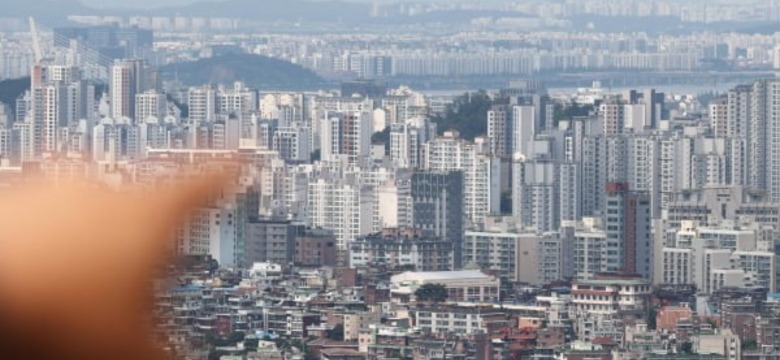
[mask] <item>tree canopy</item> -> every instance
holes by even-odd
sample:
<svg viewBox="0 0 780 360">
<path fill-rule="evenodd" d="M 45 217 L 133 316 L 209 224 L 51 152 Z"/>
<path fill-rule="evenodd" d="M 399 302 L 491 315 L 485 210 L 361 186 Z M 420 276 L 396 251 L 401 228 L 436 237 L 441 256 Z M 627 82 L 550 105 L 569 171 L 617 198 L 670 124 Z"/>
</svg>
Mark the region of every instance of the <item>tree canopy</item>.
<svg viewBox="0 0 780 360">
<path fill-rule="evenodd" d="M 259 89 L 288 90 L 300 90 L 317 89 L 327 85 L 325 81 L 310 70 L 304 68 L 299 65 L 268 57 L 250 54 L 236 54 L 232 53 L 191 62 L 179 63 L 165 66 L 160 70 L 166 79 L 177 79 L 187 86 L 199 86 L 203 84 L 231 84 L 237 81 L 244 81 L 248 86 Z"/>
<path fill-rule="evenodd" d="M 683 342 L 680 346 L 680 352 L 684 354 L 692 354 L 694 353 L 693 349 L 693 345 L 691 342 L 687 341 L 685 342 Z"/>
<path fill-rule="evenodd" d="M 448 297 L 448 293 L 446 287 L 441 284 L 424 284 L 415 291 L 415 297 L 417 301 L 422 302 L 433 302 L 437 303 L 446 301 Z"/>
<path fill-rule="evenodd" d="M 648 329 L 653 330 L 655 330 L 657 326 L 657 311 L 655 307 L 650 307 L 648 311 L 647 320 Z"/>
<path fill-rule="evenodd" d="M 508 105 L 510 99 L 505 97 L 493 98 L 483 89 L 477 92 L 464 94 L 456 98 L 443 115 L 434 116 L 432 120 L 437 123 L 439 133 L 450 130 L 455 130 L 459 132 L 462 138 L 472 141 L 475 137 L 487 134 L 487 112 L 495 105 Z M 554 127 L 562 120 L 568 120 L 574 117 L 589 115 L 595 108 L 591 105 L 581 105 L 573 101 L 569 103 L 556 103 L 554 111 Z"/>
<path fill-rule="evenodd" d="M 333 329 L 329 330 L 327 330 L 326 337 L 331 340 L 339 341 L 343 341 L 344 339 L 344 326 L 341 324 L 336 324 Z"/>
<path fill-rule="evenodd" d="M 238 332 L 233 332 L 226 337 L 220 337 L 210 334 L 206 334 L 206 339 L 207 343 L 214 345 L 215 347 L 234 346 L 239 342 L 243 342 L 245 337 L 245 333 L 240 331 L 236 331 Z"/>
<path fill-rule="evenodd" d="M 588 116 L 594 109 L 593 105 L 581 105 L 573 101 L 570 103 L 556 103 L 554 111 L 554 126 L 557 126 L 558 123 L 563 120 L 569 120 L 574 117 L 583 116 Z"/>
<path fill-rule="evenodd" d="M 461 137 L 467 140 L 472 140 L 476 137 L 487 133 L 487 113 L 494 103 L 488 94 L 484 90 L 474 93 L 467 93 L 457 98 L 448 107 L 444 115 L 440 115 L 433 118 L 436 123 L 440 133 L 450 130 L 456 130 L 460 133 Z"/>
</svg>

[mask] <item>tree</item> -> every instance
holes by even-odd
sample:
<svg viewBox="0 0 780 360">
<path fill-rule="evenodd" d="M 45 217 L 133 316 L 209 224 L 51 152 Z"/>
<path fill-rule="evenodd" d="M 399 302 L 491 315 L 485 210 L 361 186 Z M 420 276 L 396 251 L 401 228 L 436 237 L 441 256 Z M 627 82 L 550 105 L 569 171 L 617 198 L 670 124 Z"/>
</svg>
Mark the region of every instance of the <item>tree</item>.
<svg viewBox="0 0 780 360">
<path fill-rule="evenodd" d="M 0 81 L 0 102 L 10 105 L 12 113 L 16 110 L 13 105 L 17 99 L 30 89 L 31 85 L 31 77 L 22 77 L 24 78 L 12 79 L 8 79 Z"/>
<path fill-rule="evenodd" d="M 457 130 L 463 139 L 472 140 L 477 136 L 483 135 L 487 133 L 487 113 L 491 108 L 494 103 L 486 91 L 482 90 L 475 93 L 467 93 L 457 98 L 448 107 L 444 115 L 436 116 L 433 120 L 437 125 L 439 133 L 450 130 Z"/>
<path fill-rule="evenodd" d="M 500 280 L 500 293 L 502 299 L 506 299 L 510 297 L 510 293 L 513 297 L 514 293 L 514 285 L 513 281 L 506 277 L 501 277 Z"/>
<path fill-rule="evenodd" d="M 412 264 L 407 264 L 403 265 L 397 266 L 392 270 L 399 272 L 414 271 L 416 271 L 416 266 Z"/>
<path fill-rule="evenodd" d="M 292 339 L 290 342 L 291 346 L 305 353 L 308 349 L 308 345 L 307 344 L 304 340 L 300 339 Z"/>
<path fill-rule="evenodd" d="M 170 94 L 167 94 L 166 97 L 169 102 L 173 103 L 173 105 L 179 109 L 181 113 L 181 117 L 184 118 L 188 118 L 189 116 L 189 107 L 187 104 L 183 104 Z"/>
<path fill-rule="evenodd" d="M 390 150 L 390 131 L 391 129 L 388 125 L 383 131 L 377 132 L 372 135 L 371 141 L 373 145 L 383 145 L 387 154 Z"/>
<path fill-rule="evenodd" d="M 510 191 L 505 191 L 501 193 L 500 202 L 500 211 L 502 215 L 505 214 L 512 214 L 513 209 L 512 206 L 513 206 L 512 201 L 512 192 Z"/>
<path fill-rule="evenodd" d="M 448 297 L 448 293 L 446 287 L 441 284 L 424 284 L 415 291 L 415 296 L 417 301 L 426 302 L 432 302 L 437 303 L 446 301 Z"/>
<path fill-rule="evenodd" d="M 390 137 L 390 127 L 388 126 L 383 130 L 379 132 L 374 133 L 371 138 L 372 144 L 376 145 L 389 143 Z"/>
<path fill-rule="evenodd" d="M 554 126 L 557 126 L 558 123 L 563 120 L 570 120 L 575 117 L 584 116 L 588 116 L 594 109 L 593 105 L 581 105 L 573 101 L 567 104 L 563 103 L 557 103 L 554 108 Z"/>
<path fill-rule="evenodd" d="M 275 343 L 278 349 L 287 350 L 289 350 L 290 349 L 292 345 L 291 344 L 287 339 L 279 337 L 275 341 Z"/>
<path fill-rule="evenodd" d="M 221 337 L 217 337 L 211 334 L 206 334 L 206 342 L 216 347 L 233 346 L 240 342 L 243 342 L 245 336 L 244 332 L 239 331 L 237 332 L 233 332 L 225 338 Z"/>
<path fill-rule="evenodd" d="M 343 341 L 344 339 L 344 326 L 341 324 L 337 324 L 334 328 L 327 331 L 326 336 L 328 339 L 338 341 Z"/>
<path fill-rule="evenodd" d="M 691 342 L 687 341 L 685 342 L 683 342 L 680 346 L 680 352 L 684 354 L 693 354 L 693 345 Z"/>
<path fill-rule="evenodd" d="M 656 309 L 653 305 L 648 311 L 647 320 L 648 329 L 651 330 L 655 330 L 657 326 L 657 313 Z"/>
<path fill-rule="evenodd" d="M 753 350 L 757 350 L 758 348 L 756 340 L 747 340 L 741 343 L 741 350 L 746 351 Z"/>
<path fill-rule="evenodd" d="M 217 360 L 221 359 L 222 356 L 226 356 L 230 354 L 226 352 L 219 350 L 211 350 L 210 352 L 209 350 L 208 359 L 211 360 Z"/>
<path fill-rule="evenodd" d="M 244 348 L 249 349 L 255 349 L 255 351 L 258 347 L 259 341 L 259 339 L 255 338 L 246 338 L 244 341 Z"/>
</svg>

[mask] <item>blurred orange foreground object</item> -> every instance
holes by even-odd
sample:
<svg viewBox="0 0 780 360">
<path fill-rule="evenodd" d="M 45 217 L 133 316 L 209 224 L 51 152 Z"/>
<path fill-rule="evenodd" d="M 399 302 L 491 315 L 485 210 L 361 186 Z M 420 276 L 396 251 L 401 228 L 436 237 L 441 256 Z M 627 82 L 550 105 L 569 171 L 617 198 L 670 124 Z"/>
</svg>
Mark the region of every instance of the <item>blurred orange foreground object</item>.
<svg viewBox="0 0 780 360">
<path fill-rule="evenodd" d="M 164 354 L 152 344 L 151 298 L 151 282 L 155 266 L 164 261 L 175 229 L 190 209 L 204 202 L 228 180 L 229 176 L 210 176 L 197 179 L 187 185 L 161 193 L 145 193 L 138 191 L 113 192 L 75 184 L 20 186 L 0 194 L 0 330 L 0 359 L 161 359 Z"/>
</svg>

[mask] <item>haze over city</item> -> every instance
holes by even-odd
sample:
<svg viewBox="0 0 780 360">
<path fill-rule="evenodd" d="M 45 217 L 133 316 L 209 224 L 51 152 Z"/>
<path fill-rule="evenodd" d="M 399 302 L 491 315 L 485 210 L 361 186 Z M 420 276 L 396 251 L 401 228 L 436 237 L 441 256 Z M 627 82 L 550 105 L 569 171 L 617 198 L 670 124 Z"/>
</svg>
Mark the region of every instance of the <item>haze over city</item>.
<svg viewBox="0 0 780 360">
<path fill-rule="evenodd" d="M 210 1 L 26 0 L 0 4 L 0 251 L 0 359 L 408 360 L 780 360 L 780 53 L 780 1 L 576 0 L 362 0 Z"/>
</svg>

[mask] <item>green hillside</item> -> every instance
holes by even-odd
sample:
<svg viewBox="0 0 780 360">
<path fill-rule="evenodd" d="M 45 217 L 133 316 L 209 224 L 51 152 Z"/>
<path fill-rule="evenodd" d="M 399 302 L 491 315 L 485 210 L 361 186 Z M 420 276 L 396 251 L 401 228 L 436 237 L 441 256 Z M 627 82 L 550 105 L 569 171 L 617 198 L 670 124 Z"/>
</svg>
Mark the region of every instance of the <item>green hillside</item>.
<svg viewBox="0 0 780 360">
<path fill-rule="evenodd" d="M 26 91 L 30 89 L 30 77 L 25 77 L 21 78 L 13 79 L 8 79 L 0 81 L 0 102 L 10 105 L 15 104 L 16 99 L 20 96 Z"/>
<path fill-rule="evenodd" d="M 230 84 L 236 81 L 242 81 L 251 87 L 263 90 L 316 90 L 325 86 L 326 82 L 311 71 L 300 66 L 285 61 L 252 54 L 229 54 L 191 62 L 169 65 L 163 68 L 162 72 L 165 79 L 170 80 L 176 78 L 184 84 L 190 86 L 198 86 L 204 84 Z"/>
<path fill-rule="evenodd" d="M 437 123 L 439 133 L 450 130 L 457 130 L 464 139 L 472 141 L 475 137 L 487 134 L 487 114 L 494 102 L 486 92 L 482 90 L 474 93 L 467 93 L 455 99 L 453 103 L 448 106 L 446 113 L 442 116 L 436 116 L 432 120 Z"/>
<path fill-rule="evenodd" d="M 9 79 L 0 81 L 0 102 L 10 106 L 12 112 L 15 112 L 15 107 L 16 99 L 20 97 L 26 91 L 30 89 L 30 77 L 23 77 L 25 78 Z"/>
</svg>

